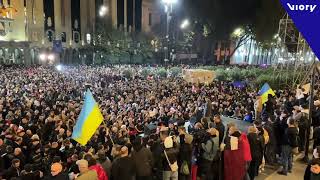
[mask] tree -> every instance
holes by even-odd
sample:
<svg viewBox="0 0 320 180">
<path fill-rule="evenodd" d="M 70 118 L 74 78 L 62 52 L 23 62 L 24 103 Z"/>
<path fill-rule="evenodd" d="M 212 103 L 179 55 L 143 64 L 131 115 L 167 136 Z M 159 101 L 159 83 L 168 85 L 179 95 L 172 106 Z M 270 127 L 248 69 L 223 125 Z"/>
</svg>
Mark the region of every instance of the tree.
<svg viewBox="0 0 320 180">
<path fill-rule="evenodd" d="M 250 27 L 247 26 L 246 28 L 237 28 L 231 35 L 231 39 L 236 42 L 236 45 L 233 50 L 230 54 L 230 57 L 232 57 L 236 51 L 236 50 L 242 46 L 249 40 L 250 40 L 251 37 L 252 39 L 252 35 Z"/>
<path fill-rule="evenodd" d="M 200 0 L 196 1 L 192 0 L 185 0 L 184 4 L 185 14 L 192 18 L 197 25 L 193 30 L 195 33 L 195 41 L 198 45 L 198 52 L 202 53 L 202 56 L 207 53 L 212 54 L 214 45 L 216 41 L 225 40 L 229 40 L 231 33 L 238 27 L 251 27 L 253 38 L 257 35 L 257 39 L 264 41 L 272 38 L 275 33 L 275 28 L 279 21 L 281 12 L 280 3 L 266 0 L 244 0 L 240 1 L 228 0 Z M 241 37 L 236 46 L 239 47 L 249 38 L 246 33 L 245 36 Z M 264 31 L 264 27 L 269 30 Z M 266 21 L 269 17 L 271 20 Z M 267 23 L 269 27 L 265 27 Z M 266 38 L 260 38 L 265 36 Z"/>
<path fill-rule="evenodd" d="M 129 57 L 128 61 L 124 61 L 124 63 L 134 63 L 134 57 L 140 55 L 143 59 L 147 58 L 152 57 L 152 48 L 150 44 L 152 38 L 140 32 L 125 32 L 121 26 L 117 29 L 109 28 L 105 28 L 111 26 L 106 26 L 106 24 L 99 20 L 96 26 L 96 31 L 93 35 L 93 39 L 92 43 L 81 48 L 81 52 L 88 54 L 96 53 L 100 56 L 107 57 L 107 56 L 112 59 L 117 59 L 118 64 L 122 62 L 119 60 L 124 60 L 125 56 Z"/>
</svg>

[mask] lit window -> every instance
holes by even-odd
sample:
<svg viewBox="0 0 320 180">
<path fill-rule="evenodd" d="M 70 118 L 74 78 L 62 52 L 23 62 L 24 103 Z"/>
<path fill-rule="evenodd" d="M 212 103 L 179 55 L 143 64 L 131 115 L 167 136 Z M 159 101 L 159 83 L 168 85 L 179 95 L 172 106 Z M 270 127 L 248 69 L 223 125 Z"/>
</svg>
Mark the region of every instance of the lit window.
<svg viewBox="0 0 320 180">
<path fill-rule="evenodd" d="M 92 43 L 91 42 L 91 35 L 90 34 L 86 34 L 86 39 L 88 44 Z"/>
</svg>

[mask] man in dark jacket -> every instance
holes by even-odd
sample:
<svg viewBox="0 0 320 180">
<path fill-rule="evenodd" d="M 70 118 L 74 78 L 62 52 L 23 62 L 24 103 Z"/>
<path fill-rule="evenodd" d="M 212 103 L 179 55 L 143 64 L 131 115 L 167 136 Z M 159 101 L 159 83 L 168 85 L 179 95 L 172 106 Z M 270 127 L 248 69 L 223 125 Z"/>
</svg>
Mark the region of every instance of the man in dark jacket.
<svg viewBox="0 0 320 180">
<path fill-rule="evenodd" d="M 247 137 L 250 145 L 250 149 L 252 160 L 250 163 L 250 166 L 248 172 L 251 180 L 252 180 L 256 177 L 254 176 L 258 176 L 259 171 L 259 167 L 262 161 L 263 155 L 263 146 L 264 146 L 263 142 L 262 137 L 257 134 L 257 130 L 255 127 L 251 126 L 248 131 L 249 131 Z"/>
<path fill-rule="evenodd" d="M 219 134 L 219 145 L 221 144 L 224 138 L 225 131 L 225 127 L 222 122 L 221 119 L 220 115 L 215 115 L 214 118 L 214 126 L 215 126 L 214 128 L 218 130 Z"/>
<path fill-rule="evenodd" d="M 193 136 L 185 132 L 185 128 L 183 127 L 179 127 L 179 138 L 180 144 L 179 148 L 178 161 L 178 165 L 180 169 L 179 174 L 179 179 L 184 180 L 189 180 L 191 177 L 191 173 L 192 153 L 192 146 Z M 183 165 L 186 166 L 186 165 L 188 166 L 189 174 L 186 174 L 182 173 L 181 169 L 184 168 Z"/>
<path fill-rule="evenodd" d="M 172 171 L 170 165 L 177 163 L 178 157 L 178 150 L 175 146 L 174 148 L 174 143 L 172 137 L 168 136 L 164 141 L 164 150 L 161 155 L 162 159 L 163 173 L 163 180 L 178 180 L 178 172 L 176 171 Z"/>
<path fill-rule="evenodd" d="M 33 172 L 32 169 L 32 165 L 28 164 L 27 163 L 24 167 L 24 169 L 21 173 L 20 179 L 23 180 L 40 180 L 42 178 L 43 174 L 41 171 L 37 171 Z"/>
<path fill-rule="evenodd" d="M 112 165 L 111 172 L 111 176 L 113 180 L 133 180 L 135 179 L 136 169 L 134 161 L 128 155 L 128 149 L 126 146 L 122 146 L 120 154 L 121 153 L 120 157 L 115 160 Z"/>
<path fill-rule="evenodd" d="M 133 141 L 133 147 L 132 158 L 135 164 L 137 172 L 137 176 L 136 179 L 139 180 L 151 180 L 152 178 L 152 177 L 153 157 L 151 151 L 145 147 L 142 146 L 142 141 L 139 137 Z"/>
<path fill-rule="evenodd" d="M 98 161 L 100 165 L 101 163 L 101 165 L 108 177 L 112 176 L 111 175 L 111 168 L 112 164 L 108 157 L 104 154 L 106 153 L 98 152 Z"/>
<path fill-rule="evenodd" d="M 6 179 L 10 179 L 15 177 L 19 177 L 21 169 L 20 171 L 20 160 L 18 159 L 13 159 L 12 162 L 12 166 L 6 171 L 5 172 L 5 177 Z"/>
<path fill-rule="evenodd" d="M 274 165 L 276 162 L 276 156 L 277 144 L 277 140 L 275 132 L 274 123 L 273 121 L 274 117 L 272 116 L 273 117 L 269 117 L 267 122 L 263 125 L 264 130 L 265 129 L 269 136 L 269 141 L 266 145 L 265 150 L 265 156 L 266 163 L 271 164 L 269 165 Z"/>
<path fill-rule="evenodd" d="M 282 153 L 281 151 L 282 163 L 283 167 L 282 171 L 279 171 L 278 174 L 283 175 L 287 175 L 288 171 L 290 173 L 292 169 L 292 152 L 293 148 L 298 147 L 298 143 L 297 139 L 298 135 L 298 131 L 296 127 L 295 128 L 295 123 L 294 119 L 290 118 L 288 120 L 288 127 L 285 131 L 284 135 L 282 138 Z"/>
<path fill-rule="evenodd" d="M 44 179 L 47 180 L 67 180 L 70 178 L 67 175 L 62 172 L 63 170 L 63 168 L 61 164 L 59 163 L 55 163 L 51 165 L 51 175 L 50 175 Z"/>
</svg>

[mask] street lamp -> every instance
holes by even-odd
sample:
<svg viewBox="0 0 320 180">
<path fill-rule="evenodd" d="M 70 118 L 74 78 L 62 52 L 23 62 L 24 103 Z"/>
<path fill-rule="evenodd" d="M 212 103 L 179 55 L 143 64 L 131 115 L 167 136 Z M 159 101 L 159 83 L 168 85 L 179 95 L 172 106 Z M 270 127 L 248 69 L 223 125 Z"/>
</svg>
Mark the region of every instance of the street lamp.
<svg viewBox="0 0 320 180">
<path fill-rule="evenodd" d="M 237 28 L 237 30 L 236 28 L 232 34 L 234 35 L 232 36 L 239 37 L 244 33 L 244 30 L 241 28 Z"/>
<path fill-rule="evenodd" d="M 53 61 L 55 58 L 53 54 L 49 54 L 51 55 L 48 55 L 48 60 Z"/>
<path fill-rule="evenodd" d="M 59 64 L 59 65 L 56 66 L 56 68 L 58 71 L 62 71 L 63 70 L 63 66 Z"/>
<path fill-rule="evenodd" d="M 163 5 L 164 4 L 166 16 L 167 17 L 166 21 L 167 19 L 166 28 L 166 41 L 168 47 L 169 45 L 169 26 L 172 15 L 173 8 L 173 4 L 176 4 L 178 0 L 162 0 Z M 168 58 L 169 54 L 168 53 L 170 52 L 166 51 L 165 52 L 165 57 L 164 62 L 169 61 Z"/>
<path fill-rule="evenodd" d="M 187 28 L 190 24 L 189 20 L 187 19 L 183 20 L 183 21 L 180 26 L 181 29 L 183 29 Z"/>
<path fill-rule="evenodd" d="M 45 61 L 47 58 L 46 54 L 44 53 L 43 53 L 39 55 L 39 57 L 41 61 Z"/>
<path fill-rule="evenodd" d="M 100 17 L 104 17 L 107 13 L 108 11 L 108 7 L 104 5 L 102 5 L 99 10 L 99 15 Z"/>
<path fill-rule="evenodd" d="M 173 4 L 177 3 L 178 0 L 163 0 L 161 1 L 165 4 Z"/>
</svg>

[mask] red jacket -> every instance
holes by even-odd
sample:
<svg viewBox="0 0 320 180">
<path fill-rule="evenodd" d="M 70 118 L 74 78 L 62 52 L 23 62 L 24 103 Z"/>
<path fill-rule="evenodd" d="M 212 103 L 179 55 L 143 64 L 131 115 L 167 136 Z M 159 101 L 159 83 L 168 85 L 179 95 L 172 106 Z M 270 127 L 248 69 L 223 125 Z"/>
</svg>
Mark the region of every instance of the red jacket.
<svg viewBox="0 0 320 180">
<path fill-rule="evenodd" d="M 90 166 L 89 169 L 92 170 L 96 171 L 98 176 L 98 179 L 101 180 L 108 180 L 108 178 L 107 174 L 104 170 L 100 164 L 95 164 L 97 165 Z"/>
<path fill-rule="evenodd" d="M 252 160 L 250 146 L 249 142 L 247 138 L 246 134 L 242 133 L 240 137 L 240 142 L 243 143 L 243 147 L 244 159 L 246 162 L 250 162 Z"/>
<path fill-rule="evenodd" d="M 245 146 L 247 146 L 245 142 L 246 140 L 248 144 L 246 137 L 244 138 L 243 134 L 239 137 L 238 142 L 238 149 L 236 150 L 232 150 L 228 149 L 224 151 L 224 176 L 224 180 L 243 180 L 244 177 L 246 173 L 246 159 L 248 159 L 247 155 L 245 155 Z"/>
</svg>

